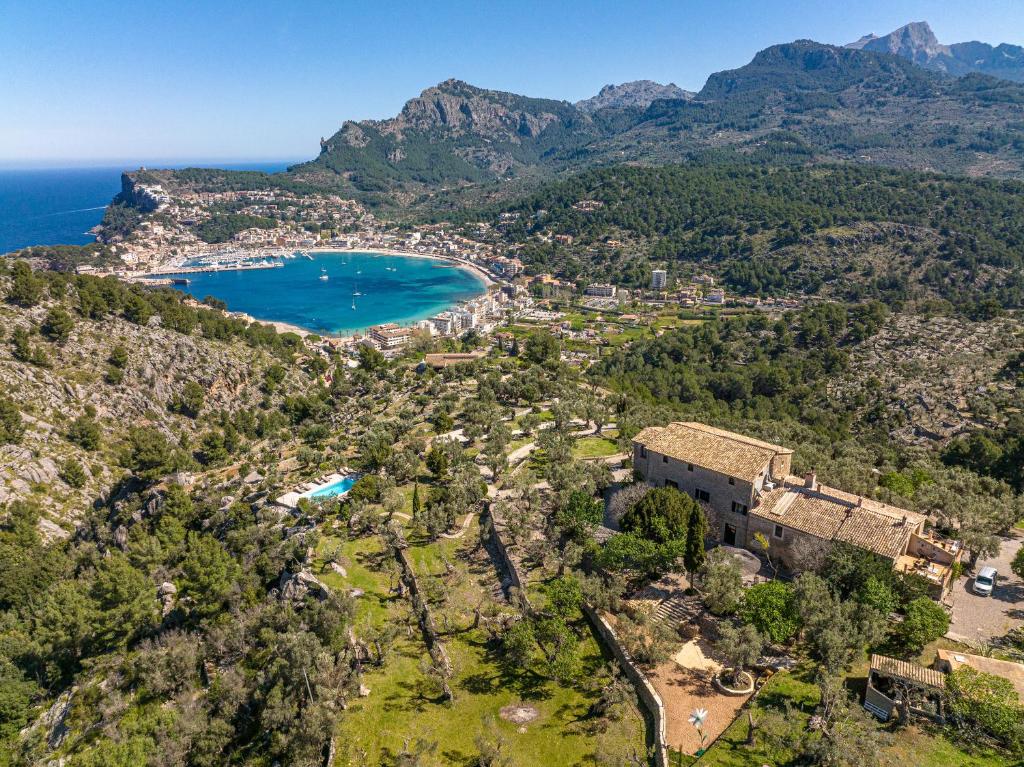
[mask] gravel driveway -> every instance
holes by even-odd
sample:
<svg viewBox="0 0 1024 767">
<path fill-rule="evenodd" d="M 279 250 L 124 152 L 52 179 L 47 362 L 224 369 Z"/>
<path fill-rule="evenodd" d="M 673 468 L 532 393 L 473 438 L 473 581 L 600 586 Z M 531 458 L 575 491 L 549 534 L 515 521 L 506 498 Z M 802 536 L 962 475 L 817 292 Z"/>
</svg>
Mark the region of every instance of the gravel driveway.
<svg viewBox="0 0 1024 767">
<path fill-rule="evenodd" d="M 953 604 L 951 625 L 946 637 L 976 646 L 980 646 L 1018 626 L 1024 625 L 1024 581 L 1014 575 L 1010 568 L 1010 563 L 1024 542 L 1019 531 L 1014 537 L 1003 539 L 999 553 L 996 557 L 979 560 L 975 572 L 986 566 L 994 566 L 998 572 L 997 583 L 991 597 L 982 597 L 972 593 L 973 577 L 962 577 L 954 586 L 952 593 Z"/>
</svg>

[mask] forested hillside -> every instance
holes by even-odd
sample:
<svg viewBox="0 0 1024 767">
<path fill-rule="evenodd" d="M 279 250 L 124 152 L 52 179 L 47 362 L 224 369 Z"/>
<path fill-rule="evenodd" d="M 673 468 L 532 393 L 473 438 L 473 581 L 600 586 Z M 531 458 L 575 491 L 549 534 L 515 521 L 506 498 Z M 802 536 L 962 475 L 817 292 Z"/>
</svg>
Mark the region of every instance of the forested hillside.
<svg viewBox="0 0 1024 767">
<path fill-rule="evenodd" d="M 821 293 L 846 299 L 879 298 L 891 303 L 938 297 L 974 314 L 1024 304 L 1024 184 L 979 180 L 851 166 L 777 167 L 707 164 L 653 168 L 620 166 L 589 171 L 545 187 L 516 204 L 500 210 L 516 218 L 500 222 L 505 242 L 523 245 L 520 255 L 535 271 L 558 269 L 644 287 L 652 263 L 663 264 L 680 277 L 711 269 L 732 289 L 751 294 Z M 540 235 L 555 233 L 573 236 L 572 244 L 560 244 Z M 458 217 L 467 221 L 499 212 L 467 212 Z M 600 205 L 576 205 L 589 199 Z"/>
<path fill-rule="evenodd" d="M 865 358 L 880 333 L 896 332 L 904 349 L 921 331 L 877 302 L 848 307 L 838 303 L 809 308 L 774 320 L 762 314 L 726 318 L 668 332 L 607 356 L 587 371 L 594 380 L 623 395 L 617 423 L 627 437 L 646 425 L 678 420 L 710 422 L 796 448 L 795 462 L 798 472 L 814 468 L 840 487 L 929 514 L 976 550 L 992 547 L 996 533 L 1005 532 L 1024 517 L 1024 420 L 1014 408 L 1009 413 L 985 405 L 1000 395 L 1017 402 L 1024 387 L 1019 355 L 1024 329 L 1018 322 L 1007 325 L 987 324 L 988 332 L 999 332 L 1007 339 L 1001 350 L 985 355 L 993 359 L 988 379 L 971 381 L 975 420 L 956 440 L 908 440 L 900 404 L 904 401 L 890 389 L 894 376 L 903 387 L 923 386 L 931 395 L 956 392 L 960 381 L 931 377 L 922 363 L 933 356 L 926 351 L 916 362 L 910 349 L 905 370 L 891 374 L 887 363 Z M 1007 391 L 999 392 L 999 382 L 1006 382 Z"/>
</svg>

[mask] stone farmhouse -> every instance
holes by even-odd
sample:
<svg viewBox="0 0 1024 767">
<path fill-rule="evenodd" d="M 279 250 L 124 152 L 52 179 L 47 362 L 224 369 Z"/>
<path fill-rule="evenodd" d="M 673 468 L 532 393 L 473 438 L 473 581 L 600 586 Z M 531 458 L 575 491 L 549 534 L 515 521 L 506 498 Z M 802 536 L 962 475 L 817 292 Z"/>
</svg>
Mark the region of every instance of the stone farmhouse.
<svg viewBox="0 0 1024 767">
<path fill-rule="evenodd" d="M 704 505 L 709 513 L 713 533 L 725 544 L 743 547 L 760 554 L 764 551 L 755 538 L 759 533 L 768 541 L 770 554 L 790 570 L 802 570 L 813 555 L 835 542 L 845 542 L 874 553 L 890 561 L 897 571 L 921 575 L 930 585 L 933 598 L 940 599 L 951 585 L 951 569 L 962 553 L 959 542 L 947 540 L 925 531 L 926 516 L 820 484 L 812 471 L 802 478 L 791 475 L 792 449 L 694 422 L 675 422 L 663 427 L 647 427 L 633 439 L 633 466 L 650 485 L 676 487 Z"/>
</svg>

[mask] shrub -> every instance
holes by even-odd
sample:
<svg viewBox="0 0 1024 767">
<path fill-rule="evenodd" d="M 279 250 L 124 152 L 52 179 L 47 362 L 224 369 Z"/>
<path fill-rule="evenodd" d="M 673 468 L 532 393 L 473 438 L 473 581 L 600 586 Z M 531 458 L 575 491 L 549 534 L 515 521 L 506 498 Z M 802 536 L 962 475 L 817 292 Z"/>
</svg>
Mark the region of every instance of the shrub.
<svg viewBox="0 0 1024 767">
<path fill-rule="evenodd" d="M 938 604 L 926 597 L 919 597 L 911 602 L 907 607 L 905 616 L 896 633 L 897 639 L 909 650 L 920 651 L 926 644 L 937 639 L 945 634 L 949 627 L 950 619 L 946 611 Z"/>
<path fill-rule="evenodd" d="M 0 444 L 15 444 L 19 443 L 24 433 L 24 427 L 19 409 L 11 399 L 0 395 Z"/>
<path fill-rule="evenodd" d="M 1015 689 L 1009 680 L 964 666 L 955 670 L 947 676 L 945 692 L 947 714 L 962 728 L 968 730 L 978 730 L 1005 743 L 1016 753 L 1020 753 L 1024 747 L 1024 707 L 1020 703 Z"/>
<path fill-rule="evenodd" d="M 752 586 L 745 592 L 740 613 L 744 621 L 754 626 L 764 636 L 771 641 L 777 643 L 785 642 L 795 635 L 799 627 L 799 617 L 797 612 L 793 588 L 777 580 Z"/>
<path fill-rule="evenodd" d="M 670 541 L 685 541 L 688 526 L 691 514 L 698 510 L 694 500 L 673 487 L 655 488 L 642 497 L 620 520 L 621 529 L 625 532 L 633 533 L 657 543 L 666 543 Z"/>
<path fill-rule="evenodd" d="M 719 548 L 711 551 L 708 555 L 702 587 L 704 602 L 712 613 L 719 616 L 732 614 L 739 608 L 743 595 L 742 573 L 739 566 L 731 555 Z"/>
<path fill-rule="evenodd" d="M 68 459 L 62 463 L 59 474 L 60 478 L 71 487 L 75 488 L 79 488 L 83 487 L 86 481 L 86 474 L 81 464 L 73 459 Z"/>
<path fill-rule="evenodd" d="M 100 446 L 101 431 L 99 426 L 95 420 L 83 414 L 74 420 L 68 430 L 67 437 L 69 441 L 88 451 L 94 451 Z"/>
<path fill-rule="evenodd" d="M 61 307 L 57 306 L 50 309 L 45 318 L 42 328 L 43 334 L 50 339 L 62 343 L 66 341 L 74 327 L 74 321 L 70 315 Z"/>
<path fill-rule="evenodd" d="M 193 418 L 197 417 L 204 404 L 205 394 L 203 387 L 195 381 L 186 381 L 180 393 L 174 396 L 169 404 L 169 410 Z"/>
</svg>

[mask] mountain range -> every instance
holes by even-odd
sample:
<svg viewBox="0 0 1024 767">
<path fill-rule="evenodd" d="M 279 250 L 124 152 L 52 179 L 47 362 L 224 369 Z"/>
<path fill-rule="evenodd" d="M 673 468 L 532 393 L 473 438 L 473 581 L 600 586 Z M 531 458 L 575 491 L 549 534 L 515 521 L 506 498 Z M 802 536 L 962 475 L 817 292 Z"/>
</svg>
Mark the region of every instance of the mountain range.
<svg viewBox="0 0 1024 767">
<path fill-rule="evenodd" d="M 912 22 L 880 38 L 870 33 L 845 47 L 854 49 L 898 55 L 926 68 L 956 76 L 976 72 L 1024 83 L 1024 47 L 1004 43 L 996 46 L 976 41 L 965 42 L 948 45 L 940 44 L 927 22 Z"/>
<path fill-rule="evenodd" d="M 481 88 L 456 79 L 447 80 L 410 99 L 395 118 L 344 122 L 336 134 L 321 140 L 317 159 L 291 167 L 279 180 L 405 203 L 432 198 L 440 191 L 514 188 L 568 171 L 623 162 L 653 164 L 724 159 L 767 162 L 849 161 L 973 176 L 1024 177 L 1024 85 L 994 75 L 1015 71 L 1019 48 L 971 43 L 941 46 L 926 23 L 910 24 L 885 37 L 868 36 L 846 47 L 801 40 L 766 48 L 741 68 L 712 74 L 698 93 L 646 80 L 605 86 L 596 96 L 574 103 Z"/>
</svg>

